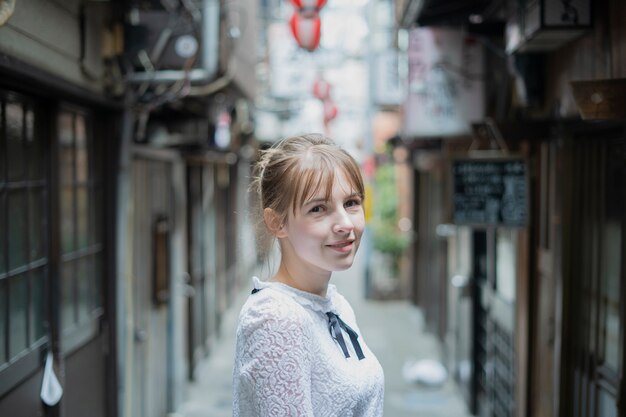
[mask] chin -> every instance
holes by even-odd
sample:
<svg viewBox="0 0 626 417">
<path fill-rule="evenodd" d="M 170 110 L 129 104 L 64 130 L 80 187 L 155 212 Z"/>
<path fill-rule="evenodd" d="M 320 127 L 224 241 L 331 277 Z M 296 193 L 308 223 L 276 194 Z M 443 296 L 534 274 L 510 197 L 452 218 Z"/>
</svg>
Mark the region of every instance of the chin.
<svg viewBox="0 0 626 417">
<path fill-rule="evenodd" d="M 350 261 L 344 264 L 338 265 L 334 268 L 334 271 L 337 272 L 346 270 L 350 268 L 353 264 L 354 259 L 351 259 Z"/>
</svg>

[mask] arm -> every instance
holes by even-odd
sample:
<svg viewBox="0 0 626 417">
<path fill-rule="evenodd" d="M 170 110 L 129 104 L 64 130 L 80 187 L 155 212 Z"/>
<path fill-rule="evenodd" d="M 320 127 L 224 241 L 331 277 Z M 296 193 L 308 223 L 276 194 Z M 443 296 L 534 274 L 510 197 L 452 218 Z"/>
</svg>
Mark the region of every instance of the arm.
<svg viewBox="0 0 626 417">
<path fill-rule="evenodd" d="M 311 397 L 311 361 L 309 348 L 312 342 L 306 319 L 301 315 L 275 305 L 261 313 L 249 315 L 245 318 L 240 329 L 237 351 L 238 371 L 235 377 L 239 379 L 239 404 L 241 415 L 252 416 L 295 416 L 300 417 L 313 416 Z"/>
</svg>

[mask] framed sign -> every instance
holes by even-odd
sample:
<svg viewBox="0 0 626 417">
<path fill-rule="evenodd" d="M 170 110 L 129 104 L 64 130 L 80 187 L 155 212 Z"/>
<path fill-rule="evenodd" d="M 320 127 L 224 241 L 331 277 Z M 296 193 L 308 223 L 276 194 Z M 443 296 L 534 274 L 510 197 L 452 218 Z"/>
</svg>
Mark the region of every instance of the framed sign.
<svg viewBox="0 0 626 417">
<path fill-rule="evenodd" d="M 520 158 L 495 158 L 493 159 L 457 159 L 452 162 L 452 215 L 454 224 L 463 225 L 501 225 L 521 227 L 526 226 L 528 219 L 528 179 L 526 159 Z"/>
</svg>

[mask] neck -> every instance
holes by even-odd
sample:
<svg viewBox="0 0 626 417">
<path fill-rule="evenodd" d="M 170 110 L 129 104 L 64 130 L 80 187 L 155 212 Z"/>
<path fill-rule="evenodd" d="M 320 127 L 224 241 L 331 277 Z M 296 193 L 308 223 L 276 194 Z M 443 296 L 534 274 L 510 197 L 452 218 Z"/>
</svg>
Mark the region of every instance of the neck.
<svg viewBox="0 0 626 417">
<path fill-rule="evenodd" d="M 327 292 L 328 285 L 331 277 L 331 273 L 326 271 L 318 273 L 306 272 L 302 271 L 298 272 L 296 268 L 291 267 L 282 259 L 279 269 L 272 279 L 274 280 L 290 286 L 299 290 L 307 292 L 325 297 Z"/>
</svg>

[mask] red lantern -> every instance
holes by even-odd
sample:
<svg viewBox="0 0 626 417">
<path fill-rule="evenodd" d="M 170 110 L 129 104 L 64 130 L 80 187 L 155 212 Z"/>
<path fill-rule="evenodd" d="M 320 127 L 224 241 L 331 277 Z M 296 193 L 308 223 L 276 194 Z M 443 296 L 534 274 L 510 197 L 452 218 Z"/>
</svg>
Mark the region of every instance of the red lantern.
<svg viewBox="0 0 626 417">
<path fill-rule="evenodd" d="M 327 81 L 322 78 L 318 78 L 314 83 L 313 88 L 313 95 L 318 99 L 324 101 L 330 97 L 331 85 Z"/>
<path fill-rule="evenodd" d="M 324 124 L 327 124 L 332 120 L 337 117 L 338 110 L 334 102 L 329 99 L 323 102 L 324 108 Z"/>
<path fill-rule="evenodd" d="M 292 4 L 298 9 L 311 9 L 319 11 L 326 3 L 327 0 L 291 0 Z"/>
<path fill-rule="evenodd" d="M 310 17 L 304 17 L 299 11 L 295 11 L 290 20 L 290 26 L 293 34 L 299 46 L 309 51 L 315 50 L 319 45 L 321 33 L 321 19 L 317 13 Z"/>
</svg>

